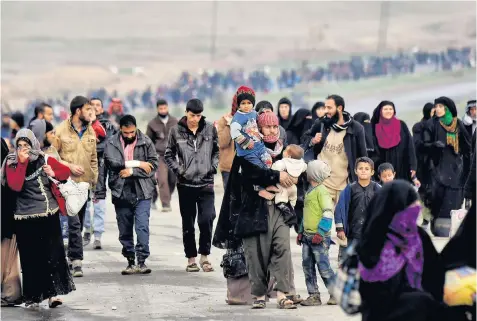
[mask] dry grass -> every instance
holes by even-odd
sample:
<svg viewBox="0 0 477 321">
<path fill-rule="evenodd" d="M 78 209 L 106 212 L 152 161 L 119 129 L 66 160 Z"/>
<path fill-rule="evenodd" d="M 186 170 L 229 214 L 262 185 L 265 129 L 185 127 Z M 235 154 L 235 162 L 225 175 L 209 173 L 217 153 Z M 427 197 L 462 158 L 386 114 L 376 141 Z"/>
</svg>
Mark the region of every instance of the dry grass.
<svg viewBox="0 0 477 321">
<path fill-rule="evenodd" d="M 216 62 L 209 61 L 209 53 L 213 2 L 188 2 L 89 2 L 77 1 L 73 2 L 2 2 L 2 73 L 17 74 L 6 83 L 2 79 L 2 93 L 11 99 L 56 91 L 60 86 L 82 90 L 91 86 L 107 85 L 123 90 L 174 79 L 182 69 L 241 67 L 250 68 L 255 64 L 294 60 L 298 57 L 318 60 L 334 58 L 355 53 L 375 52 L 377 45 L 381 2 L 343 2 L 339 1 L 289 2 L 266 1 L 262 2 L 218 2 Z M 406 50 L 415 46 L 425 49 L 439 50 L 448 46 L 475 45 L 476 2 L 399 1 L 390 3 L 387 50 Z M 105 68 L 110 65 L 146 67 L 145 77 L 113 77 Z M 81 66 L 80 72 L 74 67 L 65 68 L 65 66 Z"/>
</svg>

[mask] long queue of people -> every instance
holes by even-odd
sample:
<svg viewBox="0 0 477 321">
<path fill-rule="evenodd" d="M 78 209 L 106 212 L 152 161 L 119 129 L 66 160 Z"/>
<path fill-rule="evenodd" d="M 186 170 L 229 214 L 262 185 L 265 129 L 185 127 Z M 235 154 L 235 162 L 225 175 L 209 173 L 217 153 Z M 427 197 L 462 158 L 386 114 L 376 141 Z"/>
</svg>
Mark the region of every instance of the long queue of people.
<svg viewBox="0 0 477 321">
<path fill-rule="evenodd" d="M 475 212 L 475 146 L 476 100 L 468 102 L 463 120 L 457 119 L 457 109 L 451 98 L 441 97 L 423 107 L 423 119 L 410 130 L 404 122 L 396 118 L 396 106 L 390 101 L 380 102 L 371 116 L 362 112 L 352 116 L 345 110 L 345 101 L 340 95 L 331 95 L 308 110 L 301 109 L 292 114 L 292 102 L 285 97 L 279 101 L 276 115 L 270 101 L 257 102 L 254 89 L 242 85 L 233 97 L 231 110 L 214 124 L 205 120 L 203 103 L 198 99 L 190 99 L 180 120 L 169 115 L 166 100 L 156 101 L 158 116 L 149 122 L 145 134 L 138 127 L 133 115 L 124 115 L 114 125 L 104 111 L 101 99 L 77 96 L 70 103 L 71 116 L 54 128 L 44 115 L 31 122 L 29 128 L 19 128 L 11 142 L 12 153 L 2 138 L 2 195 L 17 202 L 2 203 L 2 244 L 13 253 L 6 264 L 15 265 L 15 243 L 18 247 L 23 279 L 22 290 L 5 296 L 2 288 L 2 305 L 14 305 L 23 302 L 31 308 L 47 298 L 51 309 L 63 303 L 58 297 L 76 289 L 72 277 L 82 277 L 83 246 L 88 246 L 94 234 L 94 249 L 101 249 L 101 235 L 104 231 L 104 206 L 107 182 L 111 191 L 124 258 L 127 264 L 121 275 L 152 273 L 146 262 L 149 256 L 149 216 L 159 197 L 162 211 L 171 211 L 171 195 L 177 185 L 187 272 L 214 272 L 210 259 L 211 246 L 226 250 L 221 267 L 227 280 L 227 304 L 249 304 L 255 309 L 265 309 L 269 297 L 276 296 L 279 309 L 294 309 L 298 306 L 322 305 L 315 266 L 330 294 L 336 277 L 329 260 L 332 229 L 334 225 L 339 245 L 338 263 L 342 264 L 351 244 L 359 244 L 363 320 L 436 320 L 466 320 L 471 308 L 445 305 L 442 298 L 444 272 L 459 259 L 475 269 L 475 242 L 461 252 L 438 256 L 427 233 L 449 236 L 450 211 L 472 205 L 471 214 Z M 70 215 L 55 180 L 65 183 L 68 178 L 90 185 L 91 194 L 77 215 Z M 305 300 L 296 291 L 290 241 L 290 227 L 297 231 L 296 244 L 302 247 L 302 263 L 308 296 Z M 214 177 L 220 169 L 225 190 L 215 232 Z M 200 234 L 197 248 L 194 227 L 197 219 Z M 336 305 L 339 299 L 333 293 L 326 304 Z M 91 203 L 95 206 L 92 225 L 89 210 Z M 419 215 L 423 217 L 421 227 L 416 226 Z M 374 301 L 388 298 L 382 305 Z M 465 220 L 463 228 L 473 227 Z M 67 238 L 66 253 L 63 238 Z"/>
</svg>

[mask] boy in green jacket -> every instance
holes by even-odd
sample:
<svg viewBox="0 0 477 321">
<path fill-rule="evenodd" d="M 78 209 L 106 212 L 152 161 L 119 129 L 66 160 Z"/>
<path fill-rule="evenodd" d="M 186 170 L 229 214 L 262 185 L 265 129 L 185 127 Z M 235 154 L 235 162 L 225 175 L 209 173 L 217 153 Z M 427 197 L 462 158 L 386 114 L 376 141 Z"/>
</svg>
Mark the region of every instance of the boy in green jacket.
<svg viewBox="0 0 477 321">
<path fill-rule="evenodd" d="M 317 306 L 322 304 L 320 294 L 318 287 L 315 265 L 317 265 L 319 273 L 326 287 L 329 288 L 335 275 L 330 265 L 329 256 L 329 249 L 331 242 L 331 229 L 332 225 L 334 204 L 328 191 L 322 182 L 331 175 L 331 170 L 328 164 L 320 160 L 315 160 L 308 163 L 307 176 L 311 186 L 305 196 L 303 220 L 300 224 L 299 233 L 297 239 L 297 244 L 302 246 L 302 264 L 304 272 L 307 289 L 309 296 L 304 302 L 300 303 L 305 306 Z M 336 301 L 331 295 L 327 305 L 336 305 Z"/>
</svg>

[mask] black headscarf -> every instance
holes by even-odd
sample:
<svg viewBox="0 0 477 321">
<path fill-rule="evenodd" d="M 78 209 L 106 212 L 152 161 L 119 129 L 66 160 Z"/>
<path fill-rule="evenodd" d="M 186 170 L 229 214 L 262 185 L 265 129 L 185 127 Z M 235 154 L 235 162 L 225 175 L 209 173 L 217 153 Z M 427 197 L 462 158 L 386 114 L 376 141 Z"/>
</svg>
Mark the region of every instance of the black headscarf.
<svg viewBox="0 0 477 321">
<path fill-rule="evenodd" d="M 284 97 L 280 99 L 277 105 L 277 114 L 279 119 L 279 123 L 286 131 L 291 121 L 292 115 L 292 103 L 288 98 Z M 283 119 L 280 114 L 279 108 L 281 104 L 285 104 L 289 105 L 289 114 L 288 119 Z"/>
<path fill-rule="evenodd" d="M 371 123 L 373 128 L 375 127 L 377 123 L 379 123 L 381 115 L 381 111 L 384 106 L 388 105 L 393 107 L 394 111 L 394 115 L 396 116 L 396 108 L 393 102 L 389 101 L 381 101 L 375 109 L 374 108 L 373 114 L 371 119 Z"/>
<path fill-rule="evenodd" d="M 268 101 L 263 100 L 263 101 L 258 102 L 255 107 L 255 111 L 259 114 L 260 114 L 266 109 L 270 109 L 273 113 L 273 105 Z"/>
<path fill-rule="evenodd" d="M 423 113 L 423 121 L 425 120 L 429 120 L 431 117 L 431 112 L 434 107 L 434 104 L 430 102 L 429 102 L 425 104 L 422 111 Z"/>
<path fill-rule="evenodd" d="M 354 120 L 358 122 L 364 127 L 367 151 L 374 151 L 375 147 L 374 148 L 373 136 L 373 132 L 369 114 L 362 112 L 358 112 L 353 116 Z"/>
<path fill-rule="evenodd" d="M 457 117 L 457 109 L 455 104 L 453 100 L 447 97 L 443 96 L 438 98 L 434 100 L 435 105 L 440 104 L 441 104 L 447 107 L 451 113 L 453 117 Z"/>
<path fill-rule="evenodd" d="M 312 114 L 310 110 L 303 108 L 297 111 L 291 118 L 287 131 L 291 131 L 295 135 L 299 137 L 301 137 L 303 133 L 304 129 L 310 127 L 308 123 L 312 122 L 312 119 L 308 116 L 312 116 Z"/>
<path fill-rule="evenodd" d="M 313 123 L 317 118 L 318 120 L 318 117 L 316 113 L 316 111 L 317 109 L 325 106 L 324 102 L 318 101 L 320 102 L 316 102 L 313 106 L 311 111 L 312 113 L 312 117 Z"/>
<path fill-rule="evenodd" d="M 395 180 L 384 185 L 375 195 L 368 206 L 366 212 L 366 219 L 364 223 L 360 243 L 358 247 L 358 252 L 361 263 L 367 268 L 372 269 L 379 262 L 381 251 L 384 245 L 386 239 L 386 235 L 389 231 L 388 228 L 395 214 L 402 211 L 408 207 L 418 199 L 418 194 L 409 182 L 402 180 Z"/>
</svg>

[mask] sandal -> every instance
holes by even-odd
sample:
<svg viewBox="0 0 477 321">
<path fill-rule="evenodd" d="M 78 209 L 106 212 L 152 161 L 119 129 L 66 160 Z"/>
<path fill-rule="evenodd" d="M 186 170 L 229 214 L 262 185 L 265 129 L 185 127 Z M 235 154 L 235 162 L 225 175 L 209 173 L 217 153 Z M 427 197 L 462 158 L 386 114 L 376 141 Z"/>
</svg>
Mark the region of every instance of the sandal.
<svg viewBox="0 0 477 321">
<path fill-rule="evenodd" d="M 286 297 L 279 300 L 278 303 L 277 307 L 280 309 L 295 309 L 298 307 L 293 303 L 294 302 Z"/>
<path fill-rule="evenodd" d="M 252 309 L 265 309 L 266 307 L 266 301 L 264 300 L 255 300 L 252 305 Z"/>
<path fill-rule="evenodd" d="M 50 298 L 49 301 L 48 306 L 49 304 L 49 308 L 56 308 L 58 306 L 62 305 L 63 303 L 61 299 L 57 298 Z"/>
<path fill-rule="evenodd" d="M 200 270 L 196 263 L 192 263 L 192 264 L 187 265 L 186 270 L 188 272 L 199 272 Z"/>
<path fill-rule="evenodd" d="M 214 269 L 210 263 L 209 261 L 202 261 L 204 262 L 200 262 L 200 266 L 204 272 L 213 272 L 214 270 Z"/>
<path fill-rule="evenodd" d="M 299 304 L 305 300 L 299 295 L 295 294 L 296 295 L 288 295 L 287 298 L 288 299 L 294 302 L 292 303 L 294 304 Z"/>
</svg>

